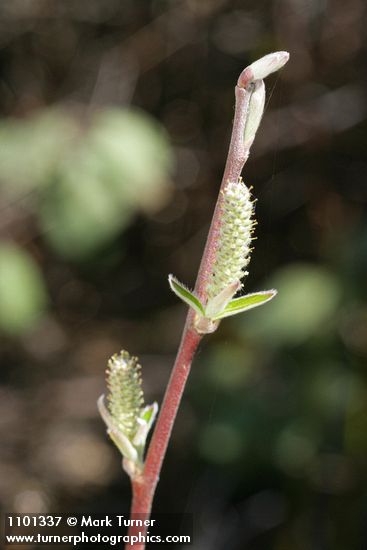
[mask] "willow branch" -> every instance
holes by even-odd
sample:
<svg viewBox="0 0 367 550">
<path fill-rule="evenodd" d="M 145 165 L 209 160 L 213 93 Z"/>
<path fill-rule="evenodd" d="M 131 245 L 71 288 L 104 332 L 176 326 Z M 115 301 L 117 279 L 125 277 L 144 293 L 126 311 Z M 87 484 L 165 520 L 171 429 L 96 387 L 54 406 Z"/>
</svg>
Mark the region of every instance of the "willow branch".
<svg viewBox="0 0 367 550">
<path fill-rule="evenodd" d="M 188 313 L 176 359 L 166 391 L 162 406 L 148 450 L 144 468 L 141 474 L 134 479 L 132 485 L 133 497 L 131 514 L 139 514 L 140 519 L 149 519 L 154 495 L 174 423 L 191 367 L 192 361 L 202 337 L 195 327 L 194 320 L 195 314 L 191 308 Z M 265 96 L 263 78 L 282 67 L 290 56 L 285 52 L 276 52 L 258 60 L 242 72 L 235 88 L 235 112 L 231 139 L 220 191 L 230 181 L 238 181 L 247 158 L 263 113 Z M 222 192 L 219 193 L 200 266 L 194 292 L 202 301 L 206 300 L 208 281 L 216 256 L 216 244 L 221 221 L 221 210 Z M 144 550 L 145 544 L 128 544 L 125 549 Z M 128 535 L 133 535 L 138 532 L 133 526 Z"/>
</svg>

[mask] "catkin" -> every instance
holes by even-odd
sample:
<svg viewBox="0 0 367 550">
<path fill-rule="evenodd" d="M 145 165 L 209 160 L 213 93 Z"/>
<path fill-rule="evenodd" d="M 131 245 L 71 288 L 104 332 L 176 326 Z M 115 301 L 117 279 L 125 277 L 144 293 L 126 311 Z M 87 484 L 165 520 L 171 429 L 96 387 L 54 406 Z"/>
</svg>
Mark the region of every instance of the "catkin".
<svg viewBox="0 0 367 550">
<path fill-rule="evenodd" d="M 108 363 L 107 373 L 107 385 L 109 392 L 107 396 L 108 409 L 112 419 L 117 428 L 131 439 L 135 434 L 138 427 L 138 418 L 144 403 L 144 398 L 141 383 L 140 366 L 136 357 L 132 357 L 126 350 L 112 356 Z"/>
<path fill-rule="evenodd" d="M 222 192 L 221 219 L 221 223 L 216 251 L 216 256 L 209 282 L 207 292 L 208 299 L 212 299 L 227 287 L 233 283 L 241 280 L 246 273 L 245 269 L 250 261 L 251 248 L 251 244 L 255 221 L 253 217 L 254 211 L 254 203 L 251 199 L 251 194 L 249 190 L 240 178 L 237 182 L 228 182 Z"/>
</svg>

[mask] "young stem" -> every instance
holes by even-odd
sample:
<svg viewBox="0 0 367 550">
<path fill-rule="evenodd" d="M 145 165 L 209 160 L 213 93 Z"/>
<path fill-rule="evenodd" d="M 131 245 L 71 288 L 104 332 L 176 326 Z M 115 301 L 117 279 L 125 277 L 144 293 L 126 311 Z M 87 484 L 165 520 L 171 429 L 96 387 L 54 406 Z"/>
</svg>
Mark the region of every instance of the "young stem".
<svg viewBox="0 0 367 550">
<path fill-rule="evenodd" d="M 229 149 L 226 163 L 221 185 L 206 243 L 198 273 L 195 289 L 197 295 L 203 303 L 206 298 L 206 289 L 208 285 L 208 279 L 212 271 L 216 253 L 216 245 L 218 238 L 221 221 L 222 195 L 221 191 L 229 180 L 236 181 L 240 176 L 244 165 L 249 155 L 249 149 L 245 148 L 243 137 L 246 124 L 249 103 L 252 91 L 249 89 L 235 86 L 235 112 Z"/>
<path fill-rule="evenodd" d="M 174 423 L 190 370 L 193 358 L 202 337 L 196 330 L 194 324 L 195 313 L 190 309 L 188 313 L 180 345 L 157 422 L 154 430 L 147 454 L 144 469 L 141 475 L 134 480 L 132 484 L 133 497 L 131 511 L 131 515 L 138 514 L 140 519 L 149 519 L 156 487 Z M 262 84 L 261 80 L 256 80 L 252 68 L 254 66 L 262 78 L 275 70 L 284 64 L 288 58 L 288 54 L 281 52 L 282 58 L 279 67 L 274 68 L 279 58 L 273 58 L 279 54 L 272 54 L 261 59 L 267 60 L 265 66 L 260 64 L 260 70 L 256 64 L 246 68 L 240 75 L 235 91 L 235 113 L 229 150 L 220 190 L 221 191 L 228 181 L 237 181 L 241 174 L 244 165 L 249 155 L 249 151 L 254 135 L 245 144 L 244 139 L 251 98 L 258 82 Z M 216 254 L 216 247 L 221 221 L 222 193 L 220 192 L 213 216 L 199 270 L 195 287 L 195 294 L 205 303 L 208 279 L 211 274 Z M 128 543 L 125 550 L 144 550 L 145 544 L 133 544 Z M 143 534 L 142 530 L 131 527 L 128 535 L 137 535 L 139 531 Z"/>
<path fill-rule="evenodd" d="M 162 405 L 147 454 L 143 473 L 141 477 L 133 481 L 132 487 L 133 497 L 131 511 L 131 515 L 138 514 L 140 519 L 148 519 L 150 516 L 155 490 L 175 419 L 190 370 L 193 358 L 202 337 L 193 327 L 194 313 L 189 310 L 182 336 L 181 342 Z M 229 179 L 237 180 L 248 157 L 249 151 L 244 148 L 243 141 L 244 130 L 249 100 L 252 91 L 236 86 L 236 97 L 235 114 L 230 145 L 222 182 L 221 189 Z M 198 274 L 195 291 L 199 298 L 204 299 L 207 282 L 215 257 L 215 247 L 220 224 L 221 193 L 219 193 L 217 202 Z M 144 550 L 146 544 L 127 545 L 125 549 Z M 129 530 L 129 535 L 137 535 L 137 530 L 133 526 Z"/>
<path fill-rule="evenodd" d="M 139 519 L 149 519 L 151 511 L 152 503 L 162 464 L 166 451 L 177 412 L 190 370 L 194 354 L 202 337 L 193 327 L 193 314 L 190 309 L 186 322 L 177 356 L 167 388 L 161 409 L 147 454 L 143 474 L 132 482 L 133 499 L 130 515 L 139 514 Z M 132 545 L 127 543 L 126 549 L 143 550 L 146 544 Z M 130 536 L 136 535 L 143 530 L 132 527 L 128 529 Z"/>
</svg>

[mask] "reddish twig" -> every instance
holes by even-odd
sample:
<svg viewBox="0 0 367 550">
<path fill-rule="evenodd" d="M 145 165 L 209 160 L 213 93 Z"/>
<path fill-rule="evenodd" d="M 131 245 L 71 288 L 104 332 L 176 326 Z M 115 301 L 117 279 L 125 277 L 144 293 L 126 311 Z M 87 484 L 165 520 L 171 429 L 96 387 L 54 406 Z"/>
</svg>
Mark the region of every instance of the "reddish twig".
<svg viewBox="0 0 367 550">
<path fill-rule="evenodd" d="M 149 519 L 153 499 L 161 468 L 177 412 L 190 370 L 193 357 L 202 337 L 193 326 L 194 313 L 189 310 L 178 353 L 166 391 L 165 396 L 148 451 L 142 476 L 134 480 L 132 485 L 133 495 L 131 514 L 139 514 L 140 519 Z M 243 134 L 250 94 L 246 89 L 236 87 L 236 107 L 231 141 L 222 183 L 222 187 L 230 179 L 237 179 L 240 175 L 247 157 L 243 145 Z M 200 267 L 195 290 L 199 298 L 205 298 L 205 290 L 207 282 L 215 256 L 215 248 L 216 238 L 220 222 L 220 213 L 221 193 L 219 196 L 213 217 Z M 136 550 L 143 550 L 146 545 L 142 544 L 127 547 Z M 128 535 L 136 535 L 137 530 L 132 527 Z"/>
<path fill-rule="evenodd" d="M 141 475 L 134 479 L 132 485 L 133 496 L 131 514 L 139 514 L 139 519 L 149 519 L 156 487 L 175 419 L 190 370 L 193 358 L 202 337 L 195 328 L 194 323 L 195 313 L 190 309 L 188 313 L 179 349 L 169 382 L 166 390 L 164 399 L 147 454 L 144 469 Z M 247 160 L 254 135 L 246 142 L 244 138 L 251 97 L 255 89 L 254 82 L 260 82 L 263 77 L 277 69 L 285 63 L 288 58 L 284 51 L 279 53 L 283 55 L 281 62 L 277 68 L 276 63 L 279 59 L 279 54 L 272 54 L 263 58 L 266 62 L 254 64 L 244 70 L 239 77 L 235 92 L 236 99 L 234 120 L 229 150 L 221 186 L 221 191 L 228 181 L 237 181 Z M 218 198 L 197 278 L 195 293 L 201 300 L 205 302 L 208 280 L 215 260 L 217 239 L 221 221 L 221 209 L 222 195 L 220 191 Z M 125 549 L 144 550 L 145 543 L 132 544 L 128 543 Z M 131 527 L 129 531 L 129 535 L 145 534 L 144 530 Z M 256 67 L 259 76 L 251 69 Z"/>
</svg>

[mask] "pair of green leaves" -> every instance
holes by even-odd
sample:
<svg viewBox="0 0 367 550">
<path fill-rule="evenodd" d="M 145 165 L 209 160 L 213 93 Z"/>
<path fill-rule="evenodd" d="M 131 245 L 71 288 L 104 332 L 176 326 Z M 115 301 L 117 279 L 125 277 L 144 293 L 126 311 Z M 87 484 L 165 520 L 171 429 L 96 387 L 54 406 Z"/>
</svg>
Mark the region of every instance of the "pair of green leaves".
<svg viewBox="0 0 367 550">
<path fill-rule="evenodd" d="M 240 288 L 240 282 L 236 282 L 224 289 L 219 295 L 212 299 L 204 306 L 197 296 L 196 296 L 177 280 L 173 275 L 169 275 L 169 283 L 172 290 L 179 298 L 195 311 L 199 318 L 203 318 L 215 322 L 227 317 L 238 314 L 261 305 L 271 300 L 278 292 L 274 289 L 249 294 L 236 298 L 232 298 Z"/>
</svg>

